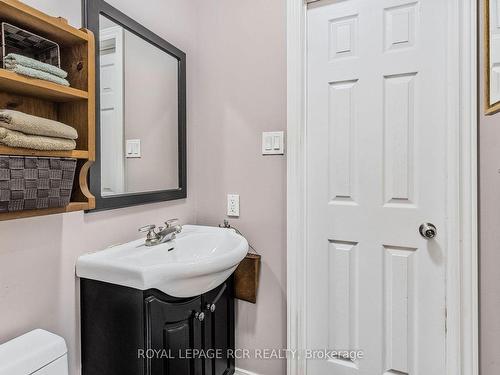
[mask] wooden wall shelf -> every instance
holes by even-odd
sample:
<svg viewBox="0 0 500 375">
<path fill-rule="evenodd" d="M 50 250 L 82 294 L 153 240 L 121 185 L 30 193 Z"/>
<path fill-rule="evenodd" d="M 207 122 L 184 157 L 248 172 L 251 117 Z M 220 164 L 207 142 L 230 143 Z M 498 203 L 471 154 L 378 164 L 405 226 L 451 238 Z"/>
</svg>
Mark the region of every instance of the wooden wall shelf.
<svg viewBox="0 0 500 375">
<path fill-rule="evenodd" d="M 72 87 L 67 87 L 46 81 L 22 76 L 0 68 L 0 109 L 13 109 L 33 115 L 60 121 L 74 127 L 78 132 L 77 149 L 73 151 L 42 151 L 13 148 L 0 144 L 0 155 L 34 156 L 45 157 L 70 157 L 78 160 L 71 202 L 68 206 L 61 208 L 0 213 L 0 221 L 44 215 L 93 209 L 95 205 L 95 199 L 88 189 L 88 171 L 95 159 L 95 43 L 93 33 L 85 29 L 79 30 L 69 25 L 64 19 L 47 15 L 17 0 L 0 0 L 0 19 L 54 41 L 60 44 L 61 67 L 68 72 L 68 79 Z"/>
<path fill-rule="evenodd" d="M 66 87 L 61 85 L 41 80 L 22 76 L 11 71 L 0 69 L 0 91 L 4 91 L 24 95 L 33 96 L 41 99 L 45 99 L 57 102 L 65 102 L 81 100 L 88 100 L 88 92 L 70 87 Z"/>
<path fill-rule="evenodd" d="M 71 202 L 68 206 L 60 208 L 50 208 L 42 210 L 29 210 L 16 212 L 4 213 L 0 215 L 0 221 L 10 220 L 24 218 L 34 217 L 38 216 L 55 214 L 66 213 L 71 212 L 82 211 L 90 209 L 90 205 L 86 202 Z"/>
<path fill-rule="evenodd" d="M 43 157 L 63 157 L 81 159 L 89 159 L 89 152 L 81 150 L 65 151 L 43 151 L 28 149 L 18 148 L 14 148 L 3 145 L 0 144 L 0 155 L 28 156 Z"/>
</svg>

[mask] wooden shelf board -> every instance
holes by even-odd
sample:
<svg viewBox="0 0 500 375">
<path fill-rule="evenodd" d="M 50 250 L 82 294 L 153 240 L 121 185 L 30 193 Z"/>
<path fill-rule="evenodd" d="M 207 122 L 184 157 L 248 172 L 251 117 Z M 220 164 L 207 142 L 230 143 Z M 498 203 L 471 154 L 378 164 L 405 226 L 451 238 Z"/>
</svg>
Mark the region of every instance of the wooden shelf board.
<svg viewBox="0 0 500 375">
<path fill-rule="evenodd" d="M 86 202 L 71 202 L 67 207 L 63 208 L 64 210 L 64 212 L 71 212 L 88 210 L 89 208 L 89 204 Z"/>
<path fill-rule="evenodd" d="M 64 213 L 71 212 L 88 210 L 90 208 L 88 203 L 84 202 L 71 202 L 68 206 L 60 208 L 51 208 L 36 210 L 31 210 L 12 212 L 4 213 L 0 213 L 0 221 L 11 220 L 25 218 Z"/>
<path fill-rule="evenodd" d="M 77 89 L 38 79 L 26 77 L 4 69 L 0 69 L 0 91 L 14 93 L 28 96 L 32 96 L 43 99 L 46 99 L 58 102 L 67 102 L 79 100 L 84 100 L 88 99 L 88 92 Z"/>
<path fill-rule="evenodd" d="M 19 148 L 14 148 L 3 145 L 0 144 L 0 155 L 25 156 L 51 157 L 63 157 L 81 159 L 89 159 L 89 152 L 84 150 L 62 151 L 42 151 L 29 149 Z"/>
<path fill-rule="evenodd" d="M 62 45 L 86 42 L 89 38 L 88 34 L 69 25 L 65 19 L 50 16 L 17 0 L 0 0 L 0 13 L 2 16 L 2 21 L 8 22 L 22 28 L 27 29 Z"/>
</svg>

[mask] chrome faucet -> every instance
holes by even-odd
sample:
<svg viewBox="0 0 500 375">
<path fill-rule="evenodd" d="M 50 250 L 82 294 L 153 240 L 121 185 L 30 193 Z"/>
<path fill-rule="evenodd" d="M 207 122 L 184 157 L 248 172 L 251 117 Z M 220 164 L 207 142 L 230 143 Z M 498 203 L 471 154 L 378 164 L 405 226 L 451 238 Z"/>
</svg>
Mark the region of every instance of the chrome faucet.
<svg viewBox="0 0 500 375">
<path fill-rule="evenodd" d="M 147 233 L 145 244 L 147 246 L 153 246 L 161 244 L 167 242 L 171 241 L 175 238 L 177 234 L 181 233 L 182 229 L 182 225 L 173 225 L 178 222 L 178 219 L 170 219 L 165 222 L 165 227 L 157 227 L 153 224 L 149 225 L 139 228 L 139 232 Z"/>
</svg>

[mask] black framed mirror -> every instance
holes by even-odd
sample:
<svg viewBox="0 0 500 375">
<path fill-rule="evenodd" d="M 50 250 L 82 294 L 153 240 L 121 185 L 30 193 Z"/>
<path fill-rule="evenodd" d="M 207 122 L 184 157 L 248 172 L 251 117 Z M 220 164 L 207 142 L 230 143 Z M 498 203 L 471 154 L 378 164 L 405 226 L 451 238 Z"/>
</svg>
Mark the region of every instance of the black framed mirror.
<svg viewBox="0 0 500 375">
<path fill-rule="evenodd" d="M 186 117 L 186 54 L 114 7 L 101 0 L 83 0 L 83 25 L 94 33 L 96 44 L 96 160 L 89 173 L 89 186 L 96 199 L 96 211 L 185 198 L 187 194 Z"/>
</svg>

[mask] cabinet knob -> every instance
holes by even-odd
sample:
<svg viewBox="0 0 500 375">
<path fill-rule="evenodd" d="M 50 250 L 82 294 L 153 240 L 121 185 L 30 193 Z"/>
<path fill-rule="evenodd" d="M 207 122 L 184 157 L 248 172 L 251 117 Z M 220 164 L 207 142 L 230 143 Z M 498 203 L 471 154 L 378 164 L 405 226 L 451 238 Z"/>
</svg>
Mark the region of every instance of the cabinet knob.
<svg viewBox="0 0 500 375">
<path fill-rule="evenodd" d="M 214 313 L 216 309 L 216 305 L 214 304 L 207 304 L 206 307 L 206 309 L 213 313 L 213 311 Z"/>
<path fill-rule="evenodd" d="M 195 318 L 201 322 L 204 321 L 205 317 L 205 314 L 202 312 L 198 312 L 195 314 Z"/>
</svg>

